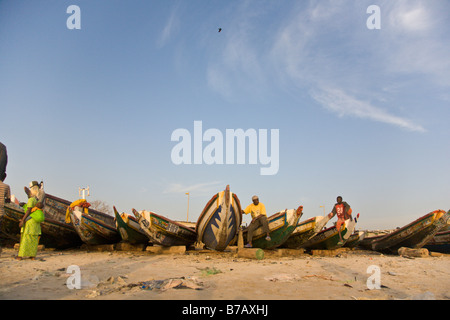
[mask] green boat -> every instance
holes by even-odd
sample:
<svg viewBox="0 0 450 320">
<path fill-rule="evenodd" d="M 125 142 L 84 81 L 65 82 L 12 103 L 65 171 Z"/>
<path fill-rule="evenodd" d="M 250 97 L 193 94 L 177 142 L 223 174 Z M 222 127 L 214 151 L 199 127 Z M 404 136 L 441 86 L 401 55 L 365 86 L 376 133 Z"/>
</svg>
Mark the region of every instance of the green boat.
<svg viewBox="0 0 450 320">
<path fill-rule="evenodd" d="M 196 242 L 197 238 L 197 234 L 194 229 L 165 217 L 149 211 L 144 210 L 140 212 L 134 209 L 131 210 L 139 222 L 140 226 L 147 236 L 151 243 L 166 246 L 181 246 L 183 245 L 188 247 Z"/>
<path fill-rule="evenodd" d="M 313 217 L 304 221 L 300 221 L 294 231 L 288 239 L 279 247 L 285 248 L 296 249 L 301 248 L 302 244 L 303 244 L 307 241 L 313 237 L 323 229 L 329 220 L 328 216 L 327 215 L 323 216 L 319 216 Z"/>
<path fill-rule="evenodd" d="M 115 215 L 116 226 L 118 230 L 123 241 L 128 242 L 132 244 L 148 244 L 149 240 L 145 233 L 141 228 L 138 221 L 133 217 L 125 213 L 119 214 L 119 213 L 114 205 L 113 208 Z"/>
<path fill-rule="evenodd" d="M 303 248 L 310 250 L 314 249 L 325 250 L 329 250 L 336 249 L 342 247 L 349 238 L 355 229 L 356 223 L 356 219 L 347 219 L 344 223 L 341 228 L 341 234 L 343 243 L 339 243 L 340 241 L 339 232 L 335 226 L 323 230 L 302 245 Z"/>
<path fill-rule="evenodd" d="M 365 237 L 367 233 L 368 232 L 362 231 L 355 231 L 349 238 L 346 242 L 345 241 L 344 247 L 352 248 L 356 248 Z"/>
<path fill-rule="evenodd" d="M 265 240 L 266 236 L 261 227 L 255 230 L 253 234 L 252 245 L 253 248 L 269 249 L 273 249 L 278 247 L 284 243 L 294 231 L 296 228 L 299 220 L 303 213 L 303 207 L 301 206 L 297 209 L 287 209 L 268 217 L 268 223 L 270 232 L 270 236 L 271 240 L 269 241 Z M 247 233 L 248 227 L 243 232 L 244 241 L 246 242 L 247 238 Z"/>
</svg>

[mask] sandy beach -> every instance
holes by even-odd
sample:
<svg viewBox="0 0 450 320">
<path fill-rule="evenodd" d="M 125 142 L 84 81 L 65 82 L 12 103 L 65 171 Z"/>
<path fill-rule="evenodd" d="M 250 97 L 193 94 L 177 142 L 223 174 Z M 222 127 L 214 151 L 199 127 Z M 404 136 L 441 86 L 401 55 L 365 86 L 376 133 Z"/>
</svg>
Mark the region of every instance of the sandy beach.
<svg viewBox="0 0 450 320">
<path fill-rule="evenodd" d="M 275 257 L 268 255 L 262 260 L 239 258 L 235 251 L 219 252 L 204 250 L 189 250 L 182 254 L 160 254 L 129 251 L 95 252 L 79 249 L 61 251 L 46 249 L 38 252 L 36 260 L 15 261 L 17 251 L 12 248 L 3 248 L 0 258 L 0 299 L 101 300 L 145 299 L 150 300 L 299 300 L 307 299 L 319 300 L 396 300 L 427 299 L 450 300 L 450 255 L 439 255 L 435 257 L 411 258 L 361 250 L 349 250 L 334 256 L 314 256 L 307 254 L 283 257 Z M 70 289 L 66 283 L 74 274 L 68 266 L 79 266 L 81 288 Z M 381 289 L 367 287 L 375 272 L 369 266 L 379 268 Z"/>
</svg>

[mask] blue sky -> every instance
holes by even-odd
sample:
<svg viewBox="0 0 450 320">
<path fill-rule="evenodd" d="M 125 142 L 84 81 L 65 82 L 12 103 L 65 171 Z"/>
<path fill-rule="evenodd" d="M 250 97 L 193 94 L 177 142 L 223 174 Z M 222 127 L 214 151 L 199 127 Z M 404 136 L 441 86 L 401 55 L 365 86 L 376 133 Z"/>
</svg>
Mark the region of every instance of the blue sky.
<svg viewBox="0 0 450 320">
<path fill-rule="evenodd" d="M 372 229 L 402 226 L 433 210 L 450 208 L 450 75 L 449 2 L 445 0 L 419 1 L 205 1 L 91 1 L 24 1 L 2 0 L 0 4 L 0 141 L 8 147 L 7 182 L 19 199 L 25 198 L 22 188 L 32 180 L 44 180 L 47 193 L 73 201 L 78 198 L 78 187 L 91 186 L 91 200 L 101 200 L 129 213 L 131 208 L 152 210 L 175 220 L 186 219 L 187 195 L 190 191 L 189 220 L 195 221 L 211 196 L 229 184 L 245 208 L 254 194 L 258 195 L 270 214 L 302 204 L 306 218 L 329 212 L 339 194 L 360 214 L 359 227 Z M 260 176 L 260 164 L 174 165 L 170 153 L 177 143 L 170 140 L 173 130 L 184 128 L 193 133 L 194 121 L 202 121 L 203 131 L 214 127 L 225 135 L 226 129 L 279 129 L 279 170 L 276 175 Z M 81 10 L 81 29 L 69 30 L 66 25 L 69 5 L 77 5 Z M 381 29 L 369 30 L 365 24 L 370 15 L 366 11 L 371 4 L 380 7 Z"/>
</svg>

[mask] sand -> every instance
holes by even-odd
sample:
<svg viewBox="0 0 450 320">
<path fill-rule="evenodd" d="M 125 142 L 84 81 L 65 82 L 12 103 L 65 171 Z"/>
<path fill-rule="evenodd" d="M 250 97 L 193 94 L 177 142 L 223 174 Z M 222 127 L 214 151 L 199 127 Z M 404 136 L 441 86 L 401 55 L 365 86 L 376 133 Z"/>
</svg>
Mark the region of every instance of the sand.
<svg viewBox="0 0 450 320">
<path fill-rule="evenodd" d="M 184 254 L 157 254 L 146 252 L 90 252 L 80 249 L 57 251 L 48 249 L 38 252 L 36 260 L 15 260 L 18 251 L 4 247 L 0 257 L 0 299 L 101 300 L 137 299 L 154 300 L 298 300 L 306 299 L 323 300 L 356 300 L 377 299 L 399 300 L 422 299 L 450 300 L 450 255 L 421 258 L 408 258 L 369 251 L 353 250 L 329 257 L 314 256 L 307 254 L 284 257 L 267 257 L 262 260 L 238 258 L 234 251 L 218 253 L 213 251 L 188 251 Z M 81 278 L 81 289 L 68 289 L 67 280 L 75 274 L 66 272 L 71 264 L 79 267 Z M 380 272 L 380 289 L 369 289 L 367 283 L 374 284 L 375 271 L 370 271 L 370 266 L 376 266 Z M 148 288 L 159 283 L 159 287 Z M 142 288 L 143 284 L 147 284 L 147 289 Z"/>
</svg>

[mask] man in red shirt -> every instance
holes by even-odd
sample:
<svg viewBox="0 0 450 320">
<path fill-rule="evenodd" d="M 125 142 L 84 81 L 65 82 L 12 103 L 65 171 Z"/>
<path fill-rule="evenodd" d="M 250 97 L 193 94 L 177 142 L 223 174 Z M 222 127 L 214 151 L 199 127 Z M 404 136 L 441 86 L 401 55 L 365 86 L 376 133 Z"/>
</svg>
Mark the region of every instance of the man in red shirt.
<svg viewBox="0 0 450 320">
<path fill-rule="evenodd" d="M 351 217 L 352 209 L 348 203 L 341 200 L 343 200 L 341 196 L 337 196 L 337 202 L 334 206 L 332 211 L 328 216 L 331 220 L 336 214 L 338 218 L 338 219 L 336 223 L 336 227 L 339 232 L 340 240 L 341 241 L 337 244 L 341 244 L 344 242 L 343 241 L 340 230 L 346 219 L 351 219 Z"/>
</svg>

